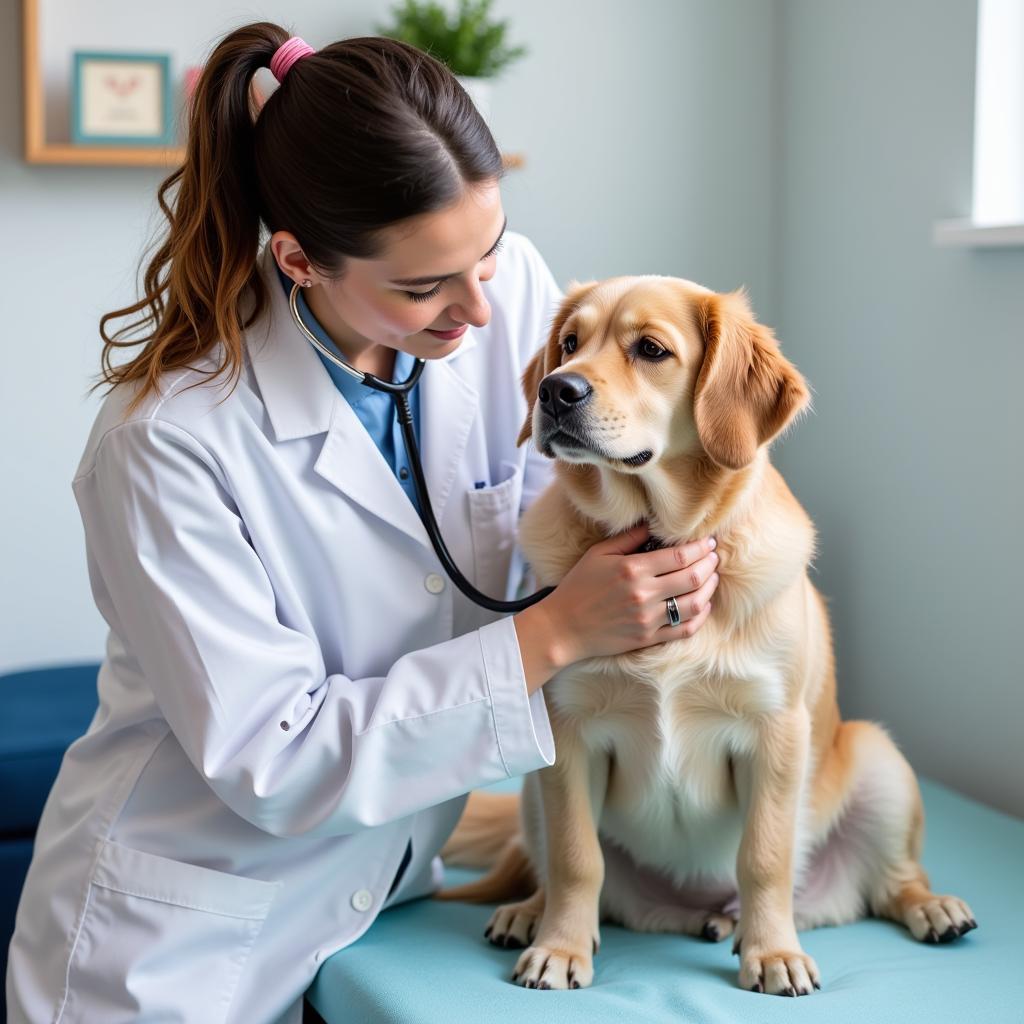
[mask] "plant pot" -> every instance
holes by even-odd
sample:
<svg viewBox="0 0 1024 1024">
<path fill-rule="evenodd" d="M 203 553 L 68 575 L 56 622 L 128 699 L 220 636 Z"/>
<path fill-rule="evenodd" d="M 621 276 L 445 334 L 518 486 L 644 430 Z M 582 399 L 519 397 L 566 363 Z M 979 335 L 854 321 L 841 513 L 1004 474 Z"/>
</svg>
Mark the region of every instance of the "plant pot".
<svg viewBox="0 0 1024 1024">
<path fill-rule="evenodd" d="M 456 76 L 457 80 L 469 96 L 474 105 L 484 120 L 489 123 L 491 110 L 491 102 L 492 80 L 484 77 Z"/>
</svg>

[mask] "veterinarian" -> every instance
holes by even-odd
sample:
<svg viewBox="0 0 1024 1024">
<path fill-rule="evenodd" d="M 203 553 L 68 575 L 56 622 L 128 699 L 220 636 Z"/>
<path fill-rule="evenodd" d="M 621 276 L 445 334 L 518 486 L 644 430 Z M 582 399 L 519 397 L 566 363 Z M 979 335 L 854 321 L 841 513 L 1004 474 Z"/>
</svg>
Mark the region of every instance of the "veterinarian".
<svg viewBox="0 0 1024 1024">
<path fill-rule="evenodd" d="M 74 478 L 95 602 L 110 627 L 95 719 L 68 751 L 41 820 L 11 947 L 6 989 L 10 1022 L 299 1022 L 304 992 L 325 958 L 359 938 L 384 907 L 439 888 L 441 850 L 471 789 L 552 764 L 555 757 L 541 686 L 562 667 L 587 656 L 617 653 L 691 635 L 706 618 L 716 579 L 710 539 L 639 554 L 645 526 L 594 545 L 550 595 L 513 616 L 486 612 L 462 596 L 444 575 L 417 513 L 406 451 L 391 399 L 350 377 L 310 345 L 289 309 L 295 284 L 299 317 L 334 354 L 386 381 L 406 379 L 416 356 L 428 361 L 411 403 L 433 510 L 458 565 L 485 592 L 501 597 L 515 589 L 517 515 L 545 484 L 552 464 L 515 439 L 526 413 L 519 378 L 562 298 L 548 267 L 528 239 L 508 231 L 500 197 L 501 155 L 487 127 L 446 68 L 404 44 L 378 38 L 346 40 L 316 52 L 275 25 L 261 22 L 233 31 L 216 46 L 191 100 L 187 159 L 159 189 L 170 231 L 148 266 L 142 302 L 103 317 L 105 398 Z M 109 319 L 138 314 L 150 334 L 130 341 L 104 330 Z M 679 594 L 680 625 L 667 625 L 666 600 Z M 137 346 L 135 356 L 114 365 L 113 354 Z"/>
</svg>

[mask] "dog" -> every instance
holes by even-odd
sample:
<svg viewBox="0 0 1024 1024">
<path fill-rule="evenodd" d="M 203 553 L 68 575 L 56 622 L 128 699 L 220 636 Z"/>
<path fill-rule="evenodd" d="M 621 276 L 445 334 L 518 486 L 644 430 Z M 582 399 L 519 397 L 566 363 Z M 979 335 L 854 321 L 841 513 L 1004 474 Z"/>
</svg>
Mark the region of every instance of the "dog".
<svg viewBox="0 0 1024 1024">
<path fill-rule="evenodd" d="M 693 636 L 613 656 L 576 661 L 543 686 L 556 746 L 556 763 L 525 778 L 519 834 L 515 836 L 515 797 L 475 792 L 442 855 L 448 860 L 477 866 L 498 859 L 488 876 L 439 897 L 487 902 L 522 897 L 495 910 L 485 933 L 493 944 L 523 948 L 512 979 L 522 986 L 549 990 L 590 986 L 602 919 L 641 931 L 681 933 L 716 941 L 733 934 L 741 986 L 757 992 L 802 996 L 821 986 L 818 966 L 801 948 L 797 931 L 872 915 L 900 922 L 921 942 L 948 942 L 977 927 L 972 911 L 959 897 L 934 895 L 920 862 L 924 813 L 914 772 L 885 731 L 875 723 L 839 719 L 829 613 L 807 574 L 816 546 L 814 526 L 767 456 L 769 445 L 809 406 L 808 386 L 768 328 L 756 321 L 744 292 L 717 293 L 684 279 L 645 275 L 571 284 L 545 343 L 522 375 L 529 412 L 520 435 L 556 461 L 553 481 L 522 517 L 520 543 L 540 585 L 556 585 L 592 544 L 644 521 L 665 546 L 713 534 L 723 569 L 710 616 Z"/>
</svg>

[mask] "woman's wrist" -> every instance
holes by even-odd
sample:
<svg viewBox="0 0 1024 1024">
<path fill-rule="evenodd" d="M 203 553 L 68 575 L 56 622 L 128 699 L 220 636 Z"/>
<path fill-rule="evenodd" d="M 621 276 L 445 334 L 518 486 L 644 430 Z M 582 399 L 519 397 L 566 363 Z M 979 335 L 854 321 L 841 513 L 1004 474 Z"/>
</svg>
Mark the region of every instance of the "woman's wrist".
<svg viewBox="0 0 1024 1024">
<path fill-rule="evenodd" d="M 573 652 L 572 639 L 551 613 L 549 597 L 513 615 L 513 620 L 519 644 L 528 693 L 532 694 L 558 672 L 578 658 Z"/>
</svg>

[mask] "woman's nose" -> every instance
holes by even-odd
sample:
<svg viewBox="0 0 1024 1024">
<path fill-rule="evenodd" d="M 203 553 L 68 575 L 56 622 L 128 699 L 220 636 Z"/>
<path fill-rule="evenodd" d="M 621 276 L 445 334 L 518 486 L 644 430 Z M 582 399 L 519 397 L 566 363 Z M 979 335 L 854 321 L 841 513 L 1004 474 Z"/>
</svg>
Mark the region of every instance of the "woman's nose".
<svg viewBox="0 0 1024 1024">
<path fill-rule="evenodd" d="M 450 307 L 450 314 L 452 318 L 460 322 L 467 323 L 475 327 L 484 327 L 490 320 L 490 306 L 483 293 L 479 280 L 474 279 L 465 286 L 463 300 Z"/>
</svg>

